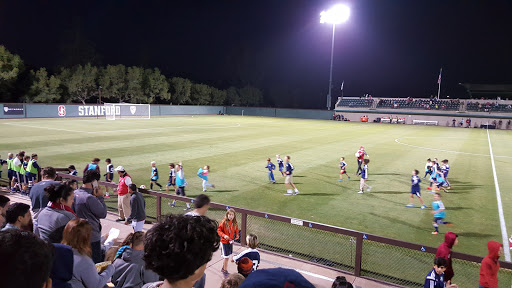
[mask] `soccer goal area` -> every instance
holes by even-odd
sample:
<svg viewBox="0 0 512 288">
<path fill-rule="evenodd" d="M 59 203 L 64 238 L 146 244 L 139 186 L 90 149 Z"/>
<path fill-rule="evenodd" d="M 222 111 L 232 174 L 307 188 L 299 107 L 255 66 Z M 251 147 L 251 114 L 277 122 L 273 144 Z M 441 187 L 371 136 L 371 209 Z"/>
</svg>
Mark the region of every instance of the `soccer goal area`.
<svg viewBox="0 0 512 288">
<path fill-rule="evenodd" d="M 151 117 L 150 104 L 141 104 L 119 103 L 104 103 L 105 111 L 105 116 L 107 120 L 135 119 L 150 119 Z"/>
</svg>

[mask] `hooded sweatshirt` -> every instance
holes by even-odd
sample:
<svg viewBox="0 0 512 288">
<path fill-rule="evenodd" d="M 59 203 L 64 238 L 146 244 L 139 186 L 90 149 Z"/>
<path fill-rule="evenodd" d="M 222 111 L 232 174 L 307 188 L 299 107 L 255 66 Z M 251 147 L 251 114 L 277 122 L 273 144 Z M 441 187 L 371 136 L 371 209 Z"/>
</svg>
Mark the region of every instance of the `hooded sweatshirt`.
<svg viewBox="0 0 512 288">
<path fill-rule="evenodd" d="M 445 235 L 445 241 L 439 246 L 437 251 L 435 257 L 442 257 L 446 259 L 447 261 L 446 270 L 444 274 L 444 280 L 447 281 L 452 279 L 454 275 L 454 272 L 452 267 L 451 254 L 451 250 L 454 244 L 457 237 L 456 233 L 451 232 L 447 232 Z"/>
<path fill-rule="evenodd" d="M 154 282 L 159 280 L 159 276 L 154 272 L 145 268 L 145 264 L 143 260 L 144 250 L 134 250 L 131 248 L 126 248 L 120 257 L 113 262 L 113 266 L 115 267 L 115 271 L 112 277 L 112 282 L 116 287 L 131 288 L 141 288 L 144 284 Z"/>
<path fill-rule="evenodd" d="M 489 254 L 481 261 L 480 275 L 479 284 L 484 287 L 489 288 L 498 288 L 498 280 L 497 275 L 500 265 L 498 261 L 499 257 L 499 251 L 502 244 L 498 242 L 494 241 L 490 241 L 487 243 Z"/>
</svg>

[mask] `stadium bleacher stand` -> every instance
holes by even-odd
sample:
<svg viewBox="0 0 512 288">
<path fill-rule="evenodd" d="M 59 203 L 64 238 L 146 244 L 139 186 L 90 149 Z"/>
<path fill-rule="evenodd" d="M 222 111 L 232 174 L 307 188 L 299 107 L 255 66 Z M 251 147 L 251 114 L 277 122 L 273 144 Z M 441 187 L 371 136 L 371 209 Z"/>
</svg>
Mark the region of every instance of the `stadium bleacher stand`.
<svg viewBox="0 0 512 288">
<path fill-rule="evenodd" d="M 460 100 L 447 100 L 425 99 L 416 99 L 409 98 L 405 99 L 379 99 L 377 104 L 377 108 L 382 108 L 405 109 L 413 109 L 436 110 L 446 110 L 455 111 L 459 110 L 460 104 Z"/>
<path fill-rule="evenodd" d="M 362 99 L 350 99 L 344 98 L 346 99 L 341 99 L 338 104 L 338 106 L 353 107 L 353 108 L 360 107 L 371 107 L 373 103 L 374 100 L 372 99 L 360 98 Z"/>
</svg>

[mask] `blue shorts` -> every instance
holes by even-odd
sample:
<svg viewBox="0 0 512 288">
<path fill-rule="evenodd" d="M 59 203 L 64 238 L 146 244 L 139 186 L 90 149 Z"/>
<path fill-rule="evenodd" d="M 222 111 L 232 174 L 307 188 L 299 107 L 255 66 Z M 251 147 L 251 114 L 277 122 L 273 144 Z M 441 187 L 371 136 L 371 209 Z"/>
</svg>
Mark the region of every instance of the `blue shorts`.
<svg viewBox="0 0 512 288">
<path fill-rule="evenodd" d="M 419 185 L 418 187 L 413 187 L 415 186 L 411 187 L 411 191 L 410 193 L 415 195 L 419 197 L 421 197 L 420 189 Z"/>
<path fill-rule="evenodd" d="M 279 167 L 279 171 L 281 171 L 281 173 L 284 169 L 284 167 Z"/>
<path fill-rule="evenodd" d="M 232 256 L 233 250 L 233 244 L 227 244 L 221 243 L 221 254 L 222 258 L 229 258 L 231 254 Z"/>
<path fill-rule="evenodd" d="M 438 217 L 434 217 L 433 222 L 437 224 L 442 224 L 443 221 L 441 221 L 445 218 Z"/>
<path fill-rule="evenodd" d="M 173 186 L 175 186 L 174 182 L 173 184 L 171 180 L 169 180 L 166 186 L 168 187 Z"/>
<path fill-rule="evenodd" d="M 106 173 L 105 177 L 105 181 L 108 182 L 112 182 L 113 180 L 113 178 L 114 174 L 112 173 Z"/>
<path fill-rule="evenodd" d="M 16 172 L 15 177 L 13 177 L 17 179 L 19 183 L 26 183 L 26 179 L 25 175 L 23 175 L 20 173 Z"/>
<path fill-rule="evenodd" d="M 14 176 L 14 171 L 10 169 L 8 169 L 8 179 L 11 180 L 12 180 L 12 179 Z"/>
<path fill-rule="evenodd" d="M 32 180 L 32 182 L 36 180 L 37 180 L 37 175 L 29 172 L 28 171 L 26 175 L 27 181 L 31 182 Z"/>
<path fill-rule="evenodd" d="M 158 177 L 153 177 L 152 176 L 151 181 L 155 181 L 155 183 L 158 179 Z"/>
</svg>

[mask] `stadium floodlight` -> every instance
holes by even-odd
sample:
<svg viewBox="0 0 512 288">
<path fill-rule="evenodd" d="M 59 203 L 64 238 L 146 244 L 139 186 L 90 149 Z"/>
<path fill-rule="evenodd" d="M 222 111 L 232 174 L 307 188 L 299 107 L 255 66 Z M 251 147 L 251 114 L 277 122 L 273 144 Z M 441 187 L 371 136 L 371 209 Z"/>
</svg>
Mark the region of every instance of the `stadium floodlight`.
<svg viewBox="0 0 512 288">
<path fill-rule="evenodd" d="M 337 4 L 327 11 L 322 11 L 320 14 L 320 23 L 328 23 L 333 25 L 332 36 L 331 59 L 330 74 L 329 87 L 329 91 L 327 97 L 327 109 L 330 110 L 331 106 L 332 79 L 333 63 L 334 44 L 335 26 L 336 25 L 347 21 L 350 15 L 350 9 L 347 5 L 341 4 Z"/>
</svg>

